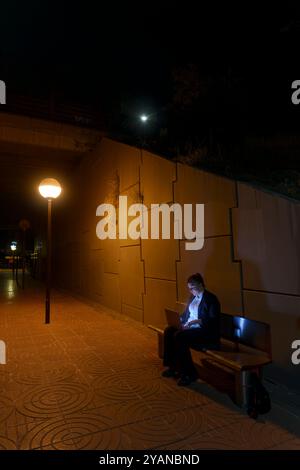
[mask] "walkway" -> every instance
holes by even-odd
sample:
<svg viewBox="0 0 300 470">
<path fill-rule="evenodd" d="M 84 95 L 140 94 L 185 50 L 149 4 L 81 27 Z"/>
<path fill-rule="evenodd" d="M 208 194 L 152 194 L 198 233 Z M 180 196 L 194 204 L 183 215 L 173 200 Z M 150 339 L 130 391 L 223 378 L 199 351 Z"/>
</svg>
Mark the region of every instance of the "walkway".
<svg viewBox="0 0 300 470">
<path fill-rule="evenodd" d="M 251 420 L 231 402 L 229 398 L 200 381 L 189 388 L 179 388 L 174 380 L 160 377 L 162 369 L 161 362 L 157 357 L 156 336 L 145 326 L 107 310 L 79 300 L 64 293 L 54 291 L 50 325 L 44 325 L 44 292 L 37 283 L 24 290 L 17 288 L 9 272 L 0 272 L 0 340 L 6 341 L 7 363 L 0 365 L 0 449 L 184 449 L 300 449 L 300 429 L 298 417 L 274 402 L 272 412 L 258 421 Z"/>
</svg>

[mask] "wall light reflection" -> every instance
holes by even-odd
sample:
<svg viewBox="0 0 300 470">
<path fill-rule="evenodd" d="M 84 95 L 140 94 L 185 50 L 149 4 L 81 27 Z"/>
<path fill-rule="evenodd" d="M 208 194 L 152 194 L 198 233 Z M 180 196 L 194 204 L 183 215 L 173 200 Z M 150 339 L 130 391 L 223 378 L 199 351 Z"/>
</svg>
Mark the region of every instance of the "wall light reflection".
<svg viewBox="0 0 300 470">
<path fill-rule="evenodd" d="M 16 294 L 17 288 L 16 284 L 14 280 L 11 279 L 6 281 L 6 285 L 5 289 L 6 297 L 10 300 L 15 298 Z"/>
</svg>

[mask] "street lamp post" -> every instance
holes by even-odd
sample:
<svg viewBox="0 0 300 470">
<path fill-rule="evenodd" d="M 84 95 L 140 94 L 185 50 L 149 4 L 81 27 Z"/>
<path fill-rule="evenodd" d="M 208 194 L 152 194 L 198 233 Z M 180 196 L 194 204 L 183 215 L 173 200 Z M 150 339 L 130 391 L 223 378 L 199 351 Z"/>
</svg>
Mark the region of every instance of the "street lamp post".
<svg viewBox="0 0 300 470">
<path fill-rule="evenodd" d="M 39 186 L 39 191 L 42 196 L 48 200 L 48 213 L 47 236 L 47 271 L 46 288 L 45 311 L 45 322 L 46 324 L 50 323 L 50 302 L 51 280 L 51 242 L 52 244 L 51 235 L 51 224 L 52 200 L 57 198 L 60 194 L 62 189 L 58 181 L 52 178 L 47 178 L 42 181 Z"/>
</svg>

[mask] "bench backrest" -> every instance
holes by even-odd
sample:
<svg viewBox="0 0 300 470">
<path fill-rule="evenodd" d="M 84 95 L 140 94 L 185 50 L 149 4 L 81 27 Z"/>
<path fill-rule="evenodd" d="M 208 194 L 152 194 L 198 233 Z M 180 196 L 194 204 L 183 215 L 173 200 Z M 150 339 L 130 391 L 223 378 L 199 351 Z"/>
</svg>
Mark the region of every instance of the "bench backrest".
<svg viewBox="0 0 300 470">
<path fill-rule="evenodd" d="M 221 337 L 234 342 L 237 344 L 241 344 L 265 352 L 271 357 L 271 340 L 270 325 L 263 322 L 257 321 L 239 316 L 234 316 L 229 314 L 221 313 L 221 322 L 220 326 L 221 330 Z"/>
</svg>

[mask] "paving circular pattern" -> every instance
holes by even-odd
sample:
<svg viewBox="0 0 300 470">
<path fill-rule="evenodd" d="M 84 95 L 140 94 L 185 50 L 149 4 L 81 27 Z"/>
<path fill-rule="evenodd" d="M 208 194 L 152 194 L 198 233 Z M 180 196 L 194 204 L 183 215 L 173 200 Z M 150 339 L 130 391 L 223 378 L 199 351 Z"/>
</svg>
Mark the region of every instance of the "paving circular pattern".
<svg viewBox="0 0 300 470">
<path fill-rule="evenodd" d="M 81 437 L 73 440 L 78 450 L 98 450 L 96 449 L 105 450 L 126 450 L 134 448 L 132 445 L 131 440 L 119 429 L 110 430 L 86 435 Z"/>
<path fill-rule="evenodd" d="M 80 358 L 78 364 L 78 368 L 83 372 L 97 375 L 98 374 L 107 374 L 108 367 L 106 363 L 100 359 L 94 356 L 89 356 L 91 357 Z"/>
<path fill-rule="evenodd" d="M 74 443 L 74 439 L 86 439 L 85 436 L 109 428 L 111 424 L 111 419 L 100 415 L 81 413 L 75 416 L 70 416 L 65 419 L 59 418 L 53 418 L 42 422 L 32 428 L 28 433 L 24 435 L 21 441 L 20 448 L 24 450 L 50 446 L 53 448 L 62 448 L 62 443 L 64 443 L 64 448 L 77 449 Z"/>
<path fill-rule="evenodd" d="M 20 443 L 20 449 L 23 450 L 33 449 L 48 446 L 53 446 L 55 449 L 55 444 L 64 441 L 70 443 L 70 433 L 69 429 L 66 424 L 64 419 L 60 418 L 53 418 L 55 419 L 46 420 L 39 424 L 34 426 L 29 432 L 24 435 Z M 70 448 L 74 448 L 74 444 L 72 441 Z"/>
<path fill-rule="evenodd" d="M 160 380 L 147 381 L 143 380 L 143 376 L 141 371 L 134 371 L 128 370 L 105 375 L 98 377 L 93 381 L 92 386 L 95 390 L 96 393 L 113 400 L 126 401 L 131 399 L 140 393 L 143 397 L 154 396 L 160 391 L 163 385 Z"/>
<path fill-rule="evenodd" d="M 11 399 L 8 399 L 10 398 L 4 396 L 0 396 L 0 423 L 6 420 L 14 410 L 14 405 Z"/>
<path fill-rule="evenodd" d="M 164 415 L 164 419 L 172 429 L 174 429 L 178 432 L 178 436 L 182 439 L 184 438 L 186 439 L 192 436 L 197 432 L 198 433 L 206 432 L 213 429 L 213 423 L 209 419 L 209 418 L 206 414 L 202 412 L 201 407 L 196 408 L 192 408 L 184 410 L 177 411 L 169 414 Z"/>
<path fill-rule="evenodd" d="M 96 377 L 92 383 L 92 387 L 94 390 L 96 396 L 101 396 L 109 399 L 113 401 L 126 401 L 131 399 L 136 396 L 133 392 L 129 387 L 127 383 L 120 379 L 117 374 L 107 374 L 102 376 Z"/>
<path fill-rule="evenodd" d="M 6 438 L 7 437 L 0 436 L 0 451 L 3 450 L 16 450 L 17 448 L 15 443 L 11 440 Z"/>
<path fill-rule="evenodd" d="M 36 388 L 24 396 L 22 402 L 18 408 L 19 412 L 26 416 L 37 417 L 46 417 L 58 415 L 61 411 L 66 414 L 82 410 L 84 408 L 92 401 L 92 393 L 87 387 L 79 383 L 57 383 L 48 386 Z"/>
<path fill-rule="evenodd" d="M 145 420 L 126 426 L 122 428 L 123 432 L 129 437 L 133 446 L 138 449 L 149 448 L 153 448 L 168 442 L 181 439 L 180 433 L 181 429 L 176 428 L 176 426 L 169 423 L 163 418 L 154 418 Z"/>
<path fill-rule="evenodd" d="M 15 380 L 17 383 L 29 385 L 41 385 L 52 382 L 57 382 L 69 380 L 73 377 L 75 373 L 74 369 L 66 368 L 62 367 L 60 368 L 56 368 L 50 369 L 46 369 L 48 370 L 38 368 L 32 372 L 32 368 L 27 371 L 25 368 L 22 372 L 15 376 Z"/>
<path fill-rule="evenodd" d="M 70 436 L 72 439 L 81 438 L 82 436 L 112 428 L 115 424 L 112 417 L 107 416 L 103 416 L 100 411 L 97 412 L 79 413 L 75 415 L 66 417 L 65 420 L 70 432 Z"/>
</svg>

